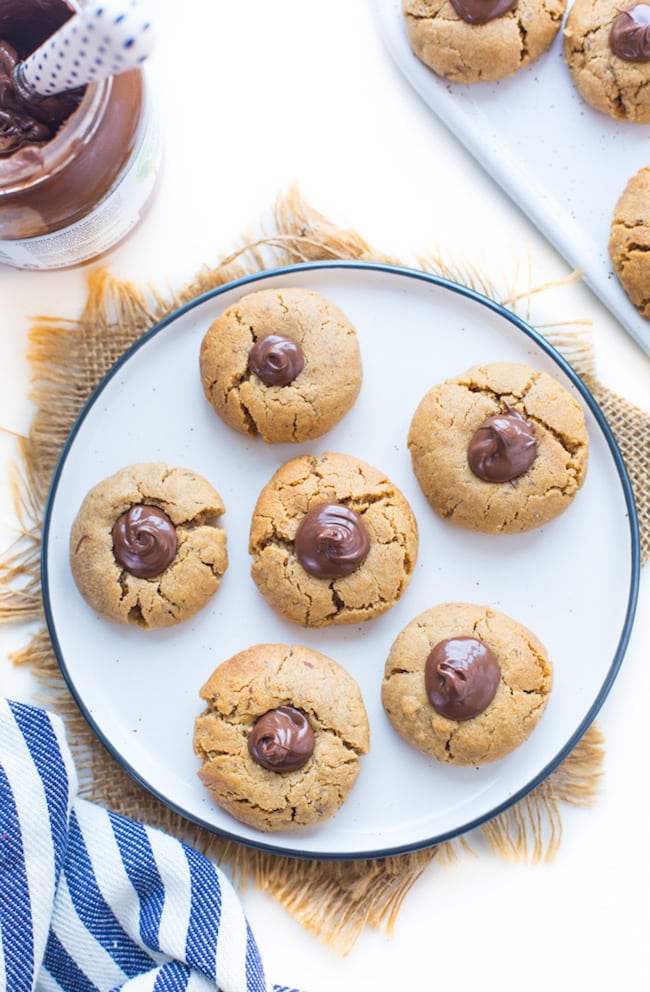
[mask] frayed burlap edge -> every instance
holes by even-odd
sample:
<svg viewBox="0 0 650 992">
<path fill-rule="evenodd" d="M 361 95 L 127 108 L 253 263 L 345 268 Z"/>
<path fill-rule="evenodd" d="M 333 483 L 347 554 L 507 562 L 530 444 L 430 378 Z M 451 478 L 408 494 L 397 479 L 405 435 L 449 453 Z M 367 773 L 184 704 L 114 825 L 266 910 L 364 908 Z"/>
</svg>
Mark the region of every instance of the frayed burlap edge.
<svg viewBox="0 0 650 992">
<path fill-rule="evenodd" d="M 78 321 L 45 317 L 35 320 L 30 335 L 28 356 L 32 374 L 31 398 L 36 409 L 28 437 L 20 438 L 14 489 L 20 530 L 15 543 L 0 560 L 0 621 L 43 620 L 39 578 L 40 532 L 49 485 L 61 449 L 90 392 L 125 350 L 156 322 L 194 297 L 242 276 L 274 266 L 328 259 L 400 262 L 370 247 L 356 232 L 335 225 L 306 204 L 295 189 L 277 200 L 272 233 L 245 240 L 241 248 L 214 268 L 205 268 L 186 288 L 167 294 L 114 279 L 104 267 L 89 271 L 87 303 Z M 166 830 L 226 865 L 239 885 L 252 883 L 274 896 L 300 923 L 341 954 L 349 951 L 366 925 L 392 927 L 407 892 L 434 859 L 449 859 L 472 849 L 471 835 L 427 850 L 383 859 L 348 862 L 299 860 L 252 850 L 192 825 L 154 799 L 123 771 L 92 733 L 65 687 L 44 625 L 12 660 L 30 666 L 42 691 L 41 703 L 62 714 L 80 777 L 82 795 L 109 808 Z M 602 771 L 603 743 L 599 730 L 592 726 L 561 766 L 529 796 L 476 832 L 502 857 L 536 862 L 553 857 L 561 837 L 561 805 L 566 802 L 587 805 L 594 801 Z M 605 389 L 597 382 L 589 326 L 583 321 L 565 320 L 536 326 L 585 379 L 603 407 L 618 440 L 631 475 L 641 522 L 643 561 L 650 553 L 650 495 L 647 491 L 650 416 Z M 532 285 L 529 271 L 508 273 L 499 289 L 493 277 L 433 254 L 413 260 L 418 267 L 471 287 L 496 299 L 533 323 L 532 310 L 535 298 L 563 284 Z"/>
</svg>

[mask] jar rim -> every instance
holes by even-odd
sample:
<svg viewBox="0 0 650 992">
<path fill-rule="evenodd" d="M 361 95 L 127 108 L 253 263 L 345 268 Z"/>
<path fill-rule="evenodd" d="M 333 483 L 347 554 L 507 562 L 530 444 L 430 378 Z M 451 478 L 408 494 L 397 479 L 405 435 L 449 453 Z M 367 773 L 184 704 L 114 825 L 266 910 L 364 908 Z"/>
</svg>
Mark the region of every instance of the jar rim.
<svg viewBox="0 0 650 992">
<path fill-rule="evenodd" d="M 80 149 L 92 139 L 103 115 L 111 93 L 113 81 L 110 77 L 99 82 L 87 84 L 83 97 L 79 105 L 60 127 L 54 137 L 42 145 L 24 146 L 6 158 L 0 158 L 0 200 L 5 195 L 26 191 L 65 168 L 69 161 L 77 155 Z"/>
</svg>

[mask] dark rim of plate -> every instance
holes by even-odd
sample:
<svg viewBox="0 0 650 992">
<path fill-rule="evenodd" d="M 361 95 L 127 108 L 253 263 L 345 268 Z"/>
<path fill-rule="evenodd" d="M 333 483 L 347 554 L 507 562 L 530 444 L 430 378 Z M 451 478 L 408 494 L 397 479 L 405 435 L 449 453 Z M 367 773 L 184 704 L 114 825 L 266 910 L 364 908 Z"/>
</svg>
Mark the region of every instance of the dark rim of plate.
<svg viewBox="0 0 650 992">
<path fill-rule="evenodd" d="M 66 684 L 92 730 L 120 765 L 151 794 L 186 819 L 218 835 L 252 848 L 290 857 L 325 860 L 356 860 L 393 856 L 430 847 L 469 832 L 504 812 L 533 790 L 557 768 L 573 749 L 590 726 L 604 702 L 618 674 L 631 634 L 638 596 L 640 573 L 640 542 L 638 521 L 631 483 L 620 451 L 609 424 L 593 396 L 566 360 L 536 331 L 522 319 L 496 302 L 474 290 L 441 277 L 415 269 L 381 263 L 342 260 L 304 263 L 270 269 L 248 275 L 203 294 L 171 313 L 148 331 L 124 353 L 96 387 L 81 411 L 60 454 L 53 476 L 45 510 L 42 538 L 41 579 L 45 619 L 54 651 Z M 403 845 L 354 852 L 302 851 L 271 842 L 243 837 L 234 830 L 224 830 L 197 816 L 191 814 L 153 788 L 121 754 L 96 724 L 91 713 L 78 693 L 68 670 L 58 639 L 50 599 L 48 575 L 48 544 L 52 510 L 59 482 L 70 450 L 81 425 L 108 383 L 140 348 L 181 316 L 206 302 L 234 289 L 292 274 L 325 269 L 340 269 L 377 272 L 405 277 L 433 284 L 478 303 L 502 317 L 525 334 L 556 363 L 579 392 L 598 424 L 607 443 L 621 483 L 629 520 L 631 551 L 630 587 L 625 618 L 614 657 L 598 694 L 583 720 L 556 755 L 524 786 L 479 817 L 464 823 L 453 830 Z"/>
</svg>

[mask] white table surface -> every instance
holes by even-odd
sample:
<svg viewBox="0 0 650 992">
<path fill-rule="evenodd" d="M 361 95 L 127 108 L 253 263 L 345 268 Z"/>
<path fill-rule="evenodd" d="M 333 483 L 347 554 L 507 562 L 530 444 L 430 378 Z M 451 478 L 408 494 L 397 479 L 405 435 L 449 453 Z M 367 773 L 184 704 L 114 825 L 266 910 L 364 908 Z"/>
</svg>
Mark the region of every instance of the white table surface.
<svg viewBox="0 0 650 992">
<path fill-rule="evenodd" d="M 372 0 L 331 0 L 326 6 L 311 0 L 249 0 L 244 5 L 215 0 L 158 0 L 159 38 L 149 71 L 165 134 L 166 161 L 158 196 L 144 224 L 107 259 L 116 274 L 162 287 L 182 285 L 203 263 L 216 264 L 267 216 L 277 194 L 296 182 L 311 205 L 338 222 L 355 227 L 369 242 L 407 262 L 430 248 L 494 272 L 531 267 L 533 284 L 568 275 L 568 267 L 412 91 L 388 57 L 377 29 Z M 647 709 L 650 696 L 650 584 L 643 573 L 636 623 L 622 668 L 597 720 L 607 739 L 605 774 L 599 801 L 593 809 L 565 808 L 562 845 L 554 863 L 536 866 L 508 864 L 486 851 L 448 866 L 432 866 L 409 893 L 391 936 L 369 930 L 345 959 L 326 948 L 265 895 L 249 889 L 241 894 L 271 980 L 314 992 L 381 992 L 398 988 L 480 988 L 485 992 L 585 988 L 595 992 L 646 987 L 650 875 Z M 27 432 L 31 416 L 26 349 L 31 316 L 40 313 L 76 316 L 85 299 L 85 269 L 39 274 L 0 267 L 0 428 L 0 536 L 5 547 L 16 524 L 8 481 L 16 444 L 11 432 Z M 650 361 L 584 287 L 576 283 L 561 291 L 550 310 L 592 320 L 599 376 L 605 384 L 645 409 L 650 409 Z M 26 642 L 28 630 L 10 626 L 0 630 L 0 689 L 5 695 L 29 701 L 32 688 L 29 673 L 11 668 L 6 653 Z"/>
</svg>

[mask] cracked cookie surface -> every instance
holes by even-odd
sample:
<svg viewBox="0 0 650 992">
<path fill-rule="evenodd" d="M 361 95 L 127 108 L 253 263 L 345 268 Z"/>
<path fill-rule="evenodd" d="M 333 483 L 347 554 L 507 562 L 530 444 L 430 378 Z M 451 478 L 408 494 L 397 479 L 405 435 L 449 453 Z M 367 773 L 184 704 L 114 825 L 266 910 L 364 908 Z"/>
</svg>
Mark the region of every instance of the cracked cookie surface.
<svg viewBox="0 0 650 992">
<path fill-rule="evenodd" d="M 284 618 L 308 627 L 356 623 L 369 620 L 385 612 L 398 601 L 408 584 L 417 558 L 417 525 L 412 511 L 402 492 L 379 470 L 349 455 L 328 452 L 319 456 L 303 455 L 282 465 L 261 492 L 251 522 L 249 550 L 254 559 L 251 574 L 259 590 L 272 608 Z M 296 555 L 295 540 L 299 525 L 310 509 L 328 502 L 340 503 L 359 514 L 369 538 L 369 550 L 363 562 L 351 573 L 339 578 L 320 578 L 308 573 Z"/>
<path fill-rule="evenodd" d="M 467 529 L 489 533 L 520 533 L 540 527 L 566 510 L 584 481 L 588 459 L 588 436 L 583 412 L 577 401 L 550 375 L 518 363 L 494 363 L 471 369 L 434 387 L 423 397 L 411 421 L 408 440 L 415 475 L 430 505 L 442 517 Z M 502 482 L 485 481 L 474 474 L 469 466 L 467 452 L 470 439 L 487 418 L 503 412 L 510 405 L 533 426 L 538 452 L 531 466 L 514 480 Z"/>
<path fill-rule="evenodd" d="M 219 494 L 207 480 L 189 469 L 177 467 L 171 468 L 164 463 L 142 463 L 128 466 L 94 486 L 85 497 L 72 526 L 70 540 L 70 563 L 73 576 L 83 598 L 101 616 L 109 620 L 147 628 L 167 627 L 188 619 L 205 606 L 217 590 L 227 566 L 226 533 L 218 522 L 225 509 Z M 113 549 L 113 527 L 117 519 L 133 507 L 140 505 L 157 507 L 168 516 L 175 528 L 178 542 L 174 558 L 160 574 L 150 578 L 137 577 L 118 564 Z"/>
<path fill-rule="evenodd" d="M 205 395 L 219 416 L 235 430 L 252 437 L 259 436 L 268 443 L 300 442 L 319 437 L 331 429 L 352 408 L 361 387 L 362 367 L 356 331 L 343 312 L 324 296 L 309 290 L 290 288 L 279 290 L 262 290 L 246 295 L 214 321 L 203 338 L 200 353 L 200 372 Z M 254 344 L 271 335 L 280 335 L 298 344 L 304 357 L 304 366 L 297 376 L 286 385 L 266 385 L 249 367 L 249 353 Z"/>
<path fill-rule="evenodd" d="M 443 603 L 425 611 L 410 622 L 397 637 L 387 658 L 382 689 L 382 704 L 394 728 L 412 746 L 443 762 L 459 765 L 481 765 L 503 757 L 518 747 L 526 740 L 541 718 L 552 687 L 552 665 L 542 644 L 530 630 L 509 617 L 486 606 L 462 603 Z M 478 639 L 492 650 L 500 665 L 500 678 L 494 698 L 482 712 L 470 719 L 459 721 L 442 716 L 430 704 L 425 688 L 425 664 L 433 648 L 446 638 L 469 637 Z"/>
<path fill-rule="evenodd" d="M 650 319 L 650 167 L 645 167 L 630 179 L 613 212 L 608 249 L 615 272 L 629 298 L 644 318 Z"/>
<path fill-rule="evenodd" d="M 208 705 L 195 722 L 194 749 L 202 764 L 198 775 L 218 805 L 238 820 L 265 832 L 315 825 L 333 815 L 345 801 L 361 770 L 359 758 L 369 750 L 369 729 L 367 715 L 359 687 L 350 674 L 335 661 L 306 647 L 280 644 L 262 644 L 248 648 L 218 666 L 199 692 Z M 301 769 L 277 772 L 263 767 L 249 755 L 248 740 L 257 719 L 280 706 L 291 706 L 301 711 L 307 718 L 314 734 L 314 752 Z"/>
<path fill-rule="evenodd" d="M 611 49 L 609 41 L 612 24 L 622 10 L 628 9 L 634 4 L 611 0 L 575 0 L 567 18 L 564 30 L 564 56 L 575 87 L 586 102 L 596 109 L 614 118 L 637 123 L 650 123 L 650 62 L 631 62 L 616 56 Z"/>
<path fill-rule="evenodd" d="M 566 5 L 566 0 L 518 0 L 512 9 L 484 24 L 471 24 L 462 19 L 449 0 L 403 0 L 402 6 L 409 41 L 416 55 L 437 74 L 454 82 L 467 84 L 500 80 L 512 75 L 538 58 L 549 47 L 559 30 Z"/>
</svg>

